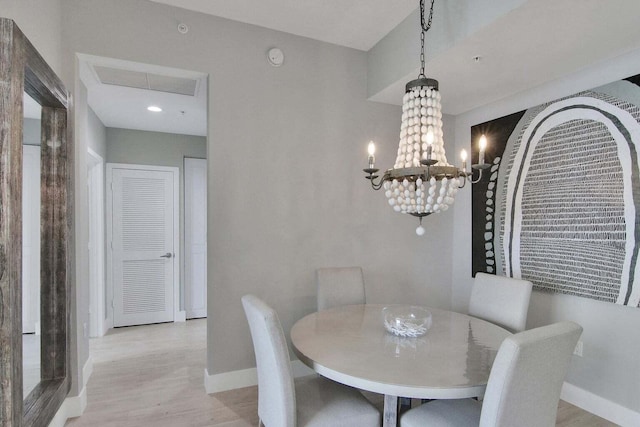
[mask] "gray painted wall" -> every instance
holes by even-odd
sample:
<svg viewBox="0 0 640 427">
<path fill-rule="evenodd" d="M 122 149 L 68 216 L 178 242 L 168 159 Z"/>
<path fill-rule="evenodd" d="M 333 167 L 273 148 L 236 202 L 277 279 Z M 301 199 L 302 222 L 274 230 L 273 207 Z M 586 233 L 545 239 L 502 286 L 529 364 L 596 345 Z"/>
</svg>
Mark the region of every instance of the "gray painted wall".
<svg viewBox="0 0 640 427">
<path fill-rule="evenodd" d="M 106 128 L 106 162 L 111 163 L 121 163 L 179 167 L 182 173 L 184 157 L 206 158 L 206 137 L 185 135 L 114 128 Z"/>
<path fill-rule="evenodd" d="M 59 76 L 62 71 L 62 21 L 61 6 L 62 0 L 0 0 L 0 17 L 13 19 L 19 27 L 46 61 Z"/>
<path fill-rule="evenodd" d="M 180 269 L 180 300 L 178 304 L 182 310 L 184 306 L 184 225 L 184 157 L 201 158 L 206 158 L 206 137 L 193 136 L 113 128 L 107 128 L 106 161 L 112 163 L 138 164 L 160 166 L 170 166 L 179 168 L 180 189 L 179 200 L 180 229 L 179 258 L 181 264 Z"/>
<path fill-rule="evenodd" d="M 106 128 L 93 110 L 89 105 L 87 119 L 88 124 L 87 128 L 88 132 L 87 139 L 87 146 L 93 150 L 97 154 L 106 162 L 107 154 L 107 134 Z"/>
<path fill-rule="evenodd" d="M 333 265 L 363 265 L 370 302 L 419 301 L 443 307 L 449 306 L 451 271 L 447 260 L 451 259 L 451 217 L 435 216 L 426 222 L 428 238 L 420 239 L 413 233 L 418 221 L 391 211 L 383 195 L 370 190 L 361 170 L 366 164 L 366 143 L 370 138 L 379 141 L 379 164 L 384 168 L 392 164 L 397 145 L 400 108 L 366 101 L 366 53 L 145 1 L 70 0 L 63 3 L 65 60 L 74 62 L 74 51 L 193 70 L 209 73 L 208 155 L 209 307 L 207 368 L 210 373 L 221 373 L 255 366 L 250 336 L 239 298 L 250 291 L 264 298 L 277 309 L 287 333 L 294 321 L 315 308 L 314 268 Z M 266 51 L 275 45 L 285 50 L 285 65 L 273 69 L 266 60 Z M 187 36 L 177 33 L 177 22 L 184 22 L 191 28 Z"/>
<path fill-rule="evenodd" d="M 570 384 L 640 413 L 640 372 L 637 359 L 640 352 L 640 309 L 621 306 L 578 297 L 534 292 L 530 306 L 527 327 L 531 328 L 563 320 L 573 320 L 585 327 L 582 339 L 584 343 L 583 357 L 573 357 L 567 380 Z M 588 89 L 640 73 L 640 50 L 607 63 L 595 64 L 590 68 L 511 98 L 491 104 L 456 117 L 457 149 L 470 148 L 470 127 L 477 124 Z M 466 311 L 472 284 L 471 273 L 471 192 L 468 186 L 461 193 L 455 207 L 454 251 L 457 255 L 453 260 L 453 278 L 452 305 L 455 310 Z"/>
</svg>

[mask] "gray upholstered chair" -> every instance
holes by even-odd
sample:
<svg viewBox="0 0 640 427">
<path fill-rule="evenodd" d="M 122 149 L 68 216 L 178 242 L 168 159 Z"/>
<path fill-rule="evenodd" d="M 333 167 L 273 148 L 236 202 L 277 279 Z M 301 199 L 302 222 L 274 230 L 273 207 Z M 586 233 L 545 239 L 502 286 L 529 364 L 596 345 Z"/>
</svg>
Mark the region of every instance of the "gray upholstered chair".
<svg viewBox="0 0 640 427">
<path fill-rule="evenodd" d="M 361 304 L 365 304 L 365 289 L 362 267 L 340 267 L 338 268 L 321 268 L 316 270 L 317 300 L 318 311 L 323 310 L 342 305 Z"/>
<path fill-rule="evenodd" d="M 401 418 L 401 427 L 420 427 L 424 426 L 447 427 L 465 427 L 470 426 L 493 427 L 555 427 L 557 408 L 563 382 L 566 375 L 573 351 L 582 331 L 580 326 L 572 322 L 561 322 L 555 324 L 525 331 L 506 338 L 500 347 L 492 368 L 483 403 L 472 399 L 450 400 L 439 400 L 424 404 L 405 413 Z"/>
<path fill-rule="evenodd" d="M 381 417 L 379 411 L 355 389 L 337 383 L 316 375 L 301 378 L 294 380 L 290 363 L 288 350 L 284 334 L 276 312 L 254 295 L 246 295 L 241 299 L 250 328 L 256 358 L 258 377 L 258 413 L 261 423 L 267 427 L 333 427 L 346 426 L 379 427 Z"/>
<path fill-rule="evenodd" d="M 519 332 L 525 329 L 530 298 L 533 284 L 529 281 L 482 273 L 477 273 L 474 280 L 468 311 L 470 315 L 486 320 L 514 332 Z"/>
</svg>

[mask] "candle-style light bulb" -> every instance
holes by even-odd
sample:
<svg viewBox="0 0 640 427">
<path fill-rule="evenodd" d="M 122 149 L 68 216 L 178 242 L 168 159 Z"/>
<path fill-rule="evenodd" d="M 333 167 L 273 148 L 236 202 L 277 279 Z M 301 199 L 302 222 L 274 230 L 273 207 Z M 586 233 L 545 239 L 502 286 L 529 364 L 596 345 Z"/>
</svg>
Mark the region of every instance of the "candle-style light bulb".
<svg viewBox="0 0 640 427">
<path fill-rule="evenodd" d="M 372 169 L 374 168 L 375 160 L 374 153 L 375 155 L 375 145 L 373 141 L 370 141 L 368 145 L 368 154 L 369 154 L 368 158 L 369 168 Z"/>
<path fill-rule="evenodd" d="M 485 135 L 484 134 L 480 137 L 479 142 L 479 164 L 484 164 L 485 162 L 485 152 L 487 143 L 487 139 Z"/>
<path fill-rule="evenodd" d="M 461 149 L 461 154 L 460 154 L 462 161 L 462 170 L 465 171 L 466 171 L 466 165 L 467 155 L 467 151 L 463 149 L 462 151 Z"/>
<path fill-rule="evenodd" d="M 368 145 L 368 153 L 371 157 L 372 156 L 375 154 L 375 145 L 373 141 L 370 141 Z"/>
<path fill-rule="evenodd" d="M 431 160 L 432 158 L 432 146 L 434 139 L 434 135 L 432 131 L 428 131 L 427 136 L 426 134 L 427 150 L 427 160 Z"/>
</svg>

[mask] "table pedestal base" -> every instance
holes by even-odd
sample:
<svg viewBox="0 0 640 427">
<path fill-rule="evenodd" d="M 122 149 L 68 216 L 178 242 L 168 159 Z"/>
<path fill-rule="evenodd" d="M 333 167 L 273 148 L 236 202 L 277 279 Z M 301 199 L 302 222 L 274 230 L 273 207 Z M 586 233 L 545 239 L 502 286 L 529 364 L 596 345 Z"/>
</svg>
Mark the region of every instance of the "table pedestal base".
<svg viewBox="0 0 640 427">
<path fill-rule="evenodd" d="M 385 394 L 384 399 L 383 427 L 397 427 L 398 415 L 398 396 L 386 395 Z"/>
</svg>

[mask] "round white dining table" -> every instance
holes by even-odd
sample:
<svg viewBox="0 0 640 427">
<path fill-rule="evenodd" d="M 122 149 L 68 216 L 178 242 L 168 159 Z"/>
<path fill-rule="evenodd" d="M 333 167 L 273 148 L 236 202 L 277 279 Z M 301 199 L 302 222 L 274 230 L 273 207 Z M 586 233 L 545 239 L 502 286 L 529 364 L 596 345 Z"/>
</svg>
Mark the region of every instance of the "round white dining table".
<svg viewBox="0 0 640 427">
<path fill-rule="evenodd" d="M 386 331 L 382 317 L 383 305 L 366 304 L 342 306 L 310 314 L 296 322 L 291 330 L 291 339 L 295 352 L 300 360 L 321 375 L 337 382 L 357 388 L 385 395 L 383 421 L 383 427 L 397 426 L 397 397 L 429 399 L 453 399 L 480 396 L 484 393 L 493 361 L 502 342 L 511 333 L 503 328 L 483 320 L 455 312 L 433 308 L 426 308 L 432 313 L 432 326 L 424 336 L 415 338 L 398 337 Z"/>
</svg>

